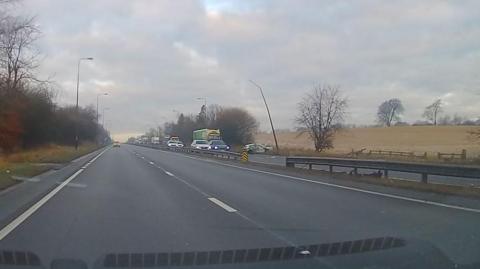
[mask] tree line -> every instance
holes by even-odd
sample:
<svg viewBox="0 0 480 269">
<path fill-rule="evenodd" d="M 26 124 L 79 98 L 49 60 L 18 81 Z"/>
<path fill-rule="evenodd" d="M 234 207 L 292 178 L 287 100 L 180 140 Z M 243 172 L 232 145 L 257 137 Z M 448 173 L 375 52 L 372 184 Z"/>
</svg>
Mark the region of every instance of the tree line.
<svg viewBox="0 0 480 269">
<path fill-rule="evenodd" d="M 452 115 L 444 114 L 444 104 L 441 99 L 437 99 L 432 103 L 425 107 L 422 116 L 424 120 L 420 120 L 410 124 L 413 125 L 480 125 L 480 119 L 476 120 L 468 119 L 457 114 Z M 397 98 L 393 98 L 382 102 L 377 111 L 377 120 L 378 124 L 388 127 L 394 125 L 411 125 L 403 121 L 402 122 L 401 117 L 405 110 L 401 100 Z"/>
<path fill-rule="evenodd" d="M 248 111 L 242 108 L 234 107 L 225 107 L 215 104 L 207 107 L 203 104 L 198 115 L 179 113 L 175 121 L 165 123 L 163 128 L 152 128 L 144 134 L 149 137 L 166 135 L 169 136 L 177 136 L 185 143 L 191 144 L 194 130 L 207 128 L 210 129 L 220 129 L 222 138 L 227 144 L 234 145 L 242 145 L 254 142 L 254 136 L 258 129 L 258 122 Z M 135 139 L 130 137 L 129 142 Z"/>
<path fill-rule="evenodd" d="M 212 105 L 208 107 L 202 106 L 200 113 L 196 115 L 186 115 L 180 112 L 176 120 L 165 124 L 163 128 L 151 128 L 145 135 L 149 137 L 167 135 L 176 135 L 189 144 L 192 140 L 192 134 L 194 130 L 203 128 L 220 129 L 223 137 L 228 144 L 241 145 L 254 142 L 254 136 L 258 129 L 258 121 L 247 111 L 240 108 L 225 108 L 218 105 Z M 325 84 L 314 86 L 312 90 L 306 94 L 298 104 L 298 113 L 295 121 L 299 126 L 298 131 L 308 133 L 317 152 L 333 148 L 333 139 L 338 130 L 345 127 L 344 122 L 348 107 L 348 99 L 343 94 L 339 86 Z M 424 108 L 423 117 L 425 121 L 416 122 L 412 125 L 480 125 L 480 120 L 474 121 L 458 116 L 443 115 L 443 101 L 438 99 Z M 400 120 L 405 109 L 400 99 L 392 98 L 381 103 L 377 110 L 376 120 L 378 125 L 386 127 L 404 125 L 410 125 Z M 480 131 L 474 131 L 469 134 L 480 139 Z M 129 141 L 134 141 L 133 136 Z"/>
<path fill-rule="evenodd" d="M 77 113 L 75 106 L 59 106 L 54 102 L 55 92 L 54 82 L 39 79 L 35 74 L 35 70 L 40 66 L 39 58 L 40 54 L 35 45 L 41 33 L 32 18 L 8 15 L 4 7 L 10 1 L 2 1 L 0 5 L 0 151 L 10 152 L 16 149 L 33 147 L 48 143 L 55 143 L 69 145 L 73 145 L 75 138 L 75 128 L 78 128 L 79 137 L 83 141 L 95 141 L 104 140 L 110 136 L 96 121 L 96 111 L 91 107 L 79 108 Z"/>
<path fill-rule="evenodd" d="M 322 151 L 328 149 L 333 148 L 333 138 L 337 131 L 343 127 L 344 117 L 347 114 L 348 102 L 347 98 L 343 95 L 338 86 L 326 85 L 317 85 L 308 93 L 304 97 L 298 104 L 298 114 L 296 121 L 299 126 L 298 130 L 308 133 L 314 144 L 316 151 Z M 456 114 L 453 117 L 449 115 L 442 115 L 443 111 L 443 103 L 441 99 L 437 99 L 431 104 L 425 107 L 422 116 L 425 120 L 416 122 L 412 125 L 480 125 L 480 119 L 475 121 L 464 118 Z M 381 103 L 377 110 L 377 122 L 380 126 L 409 125 L 409 124 L 401 121 L 401 117 L 405 109 L 400 99 L 396 98 L 392 98 Z M 474 137 L 480 139 L 480 130 L 474 130 L 469 133 Z"/>
</svg>

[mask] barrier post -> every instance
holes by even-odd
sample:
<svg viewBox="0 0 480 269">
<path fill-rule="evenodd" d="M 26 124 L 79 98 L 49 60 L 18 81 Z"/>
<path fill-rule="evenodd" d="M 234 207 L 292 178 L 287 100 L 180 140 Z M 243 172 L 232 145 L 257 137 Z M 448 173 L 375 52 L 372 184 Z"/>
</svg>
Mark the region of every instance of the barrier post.
<svg viewBox="0 0 480 269">
<path fill-rule="evenodd" d="M 247 150 L 243 149 L 241 155 L 241 161 L 244 162 L 248 162 L 248 154 Z"/>
</svg>

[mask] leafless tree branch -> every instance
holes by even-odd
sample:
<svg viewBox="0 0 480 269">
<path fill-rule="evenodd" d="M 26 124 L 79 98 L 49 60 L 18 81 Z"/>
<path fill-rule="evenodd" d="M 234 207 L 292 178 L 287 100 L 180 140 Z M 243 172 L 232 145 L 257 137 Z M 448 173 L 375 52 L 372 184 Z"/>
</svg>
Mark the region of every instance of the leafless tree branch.
<svg viewBox="0 0 480 269">
<path fill-rule="evenodd" d="M 348 106 L 346 98 L 342 97 L 341 92 L 337 86 L 324 85 L 324 86 L 319 85 L 314 88 L 311 93 L 307 94 L 298 105 L 299 114 L 296 119 L 296 122 L 302 126 L 304 131 L 308 133 L 314 142 L 315 148 L 318 151 L 322 151 L 333 147 L 333 138 L 341 123 L 343 123 L 346 110 Z"/>
</svg>

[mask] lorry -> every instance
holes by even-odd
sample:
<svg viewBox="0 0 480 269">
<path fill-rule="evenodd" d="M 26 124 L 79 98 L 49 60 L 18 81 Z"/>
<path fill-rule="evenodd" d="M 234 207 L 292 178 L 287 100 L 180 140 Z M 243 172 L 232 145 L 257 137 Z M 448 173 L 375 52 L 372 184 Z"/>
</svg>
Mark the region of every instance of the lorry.
<svg viewBox="0 0 480 269">
<path fill-rule="evenodd" d="M 151 138 L 151 144 L 160 144 L 160 137 L 156 136 L 152 137 Z"/>
<path fill-rule="evenodd" d="M 206 141 L 215 140 L 221 140 L 221 134 L 219 129 L 201 129 L 193 131 L 193 140 L 208 140 Z"/>
</svg>

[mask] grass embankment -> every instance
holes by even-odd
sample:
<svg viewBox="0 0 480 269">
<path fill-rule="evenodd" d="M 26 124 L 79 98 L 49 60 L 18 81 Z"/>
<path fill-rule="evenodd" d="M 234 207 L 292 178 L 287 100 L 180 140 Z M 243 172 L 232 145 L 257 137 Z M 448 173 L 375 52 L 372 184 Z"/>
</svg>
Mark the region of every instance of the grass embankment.
<svg viewBox="0 0 480 269">
<path fill-rule="evenodd" d="M 349 128 L 341 130 L 334 138 L 334 148 L 330 150 L 320 153 L 314 151 L 312 142 L 306 133 L 301 134 L 297 132 L 282 132 L 277 135 L 282 155 L 324 156 L 341 157 L 346 157 L 352 150 L 357 151 L 365 148 L 367 153 L 370 150 L 384 150 L 410 152 L 415 152 L 416 155 L 427 153 L 427 161 L 438 162 L 437 153 L 461 153 L 462 149 L 466 149 L 467 153 L 467 158 L 470 162 L 479 158 L 480 150 L 480 141 L 475 141 L 468 132 L 479 128 L 472 126 L 401 126 L 393 127 Z M 256 135 L 256 142 L 261 143 L 274 144 L 272 134 L 261 133 Z M 388 156 L 367 156 L 363 153 L 362 158 L 388 158 Z M 411 161 L 426 161 L 419 159 L 415 159 Z"/>
<path fill-rule="evenodd" d="M 93 151 L 98 148 L 95 144 L 89 143 L 80 145 L 78 152 L 74 147 L 54 145 L 48 145 L 28 150 L 18 152 L 8 155 L 0 155 L 0 190 L 5 189 L 19 182 L 20 181 L 14 179 L 14 177 L 32 177 L 48 170 L 55 164 L 68 162 L 80 156 Z"/>
</svg>

